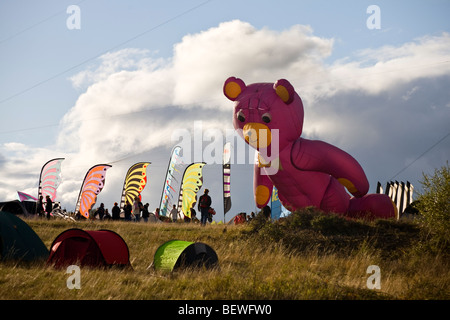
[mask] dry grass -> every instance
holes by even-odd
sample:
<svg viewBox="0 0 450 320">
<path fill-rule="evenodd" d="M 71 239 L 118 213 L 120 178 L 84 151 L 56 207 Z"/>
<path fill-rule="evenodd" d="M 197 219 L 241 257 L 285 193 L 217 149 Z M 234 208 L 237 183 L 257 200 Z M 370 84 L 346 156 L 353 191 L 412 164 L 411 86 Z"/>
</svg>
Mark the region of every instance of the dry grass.
<svg viewBox="0 0 450 320">
<path fill-rule="evenodd" d="M 256 231 L 248 226 L 234 226 L 212 225 L 203 228 L 192 224 L 153 224 L 114 222 L 81 222 L 72 224 L 63 221 L 29 220 L 29 224 L 49 247 L 58 234 L 71 227 L 94 230 L 109 229 L 119 233 L 128 244 L 132 269 L 81 269 L 81 290 L 69 290 L 65 284 L 69 276 L 64 270 L 56 270 L 41 263 L 26 264 L 13 262 L 1 262 L 0 267 L 0 299 L 82 299 L 87 300 L 134 299 L 295 299 L 449 299 L 450 272 L 447 259 L 439 255 L 419 254 L 404 247 L 389 259 L 383 250 L 358 241 L 359 245 L 344 252 L 337 250 L 325 252 L 321 247 L 327 238 L 318 244 L 317 239 L 311 239 L 312 246 L 301 250 L 281 239 L 271 241 L 261 228 Z M 205 242 L 215 250 L 219 258 L 220 267 L 212 270 L 190 269 L 166 273 L 148 268 L 158 247 L 170 239 Z M 368 275 L 365 271 L 369 265 L 378 265 L 381 269 L 381 290 L 369 290 L 366 286 Z"/>
</svg>

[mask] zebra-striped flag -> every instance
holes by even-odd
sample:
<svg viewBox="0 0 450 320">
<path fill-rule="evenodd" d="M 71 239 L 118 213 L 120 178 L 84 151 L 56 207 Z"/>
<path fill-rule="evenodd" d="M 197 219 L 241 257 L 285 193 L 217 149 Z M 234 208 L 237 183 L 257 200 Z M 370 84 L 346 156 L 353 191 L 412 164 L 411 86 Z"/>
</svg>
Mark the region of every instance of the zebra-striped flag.
<svg viewBox="0 0 450 320">
<path fill-rule="evenodd" d="M 408 180 L 406 183 L 402 182 L 395 181 L 391 181 L 386 183 L 386 187 L 384 191 L 380 182 L 377 183 L 377 193 L 384 194 L 388 195 L 397 207 L 400 218 L 403 213 L 409 204 L 410 204 L 414 201 L 412 197 L 414 188 L 412 184 Z"/>
</svg>

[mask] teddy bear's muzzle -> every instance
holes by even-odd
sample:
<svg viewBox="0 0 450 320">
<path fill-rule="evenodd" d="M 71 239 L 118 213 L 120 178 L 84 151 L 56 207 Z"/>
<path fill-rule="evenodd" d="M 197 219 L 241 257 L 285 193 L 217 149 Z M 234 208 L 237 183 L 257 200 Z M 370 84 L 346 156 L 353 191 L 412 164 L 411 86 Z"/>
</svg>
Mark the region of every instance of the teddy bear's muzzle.
<svg viewBox="0 0 450 320">
<path fill-rule="evenodd" d="M 271 131 L 266 125 L 259 123 L 255 123 L 251 122 L 244 125 L 243 129 L 243 133 L 244 137 L 248 144 L 258 150 L 261 148 L 266 148 L 271 145 L 272 137 Z"/>
</svg>

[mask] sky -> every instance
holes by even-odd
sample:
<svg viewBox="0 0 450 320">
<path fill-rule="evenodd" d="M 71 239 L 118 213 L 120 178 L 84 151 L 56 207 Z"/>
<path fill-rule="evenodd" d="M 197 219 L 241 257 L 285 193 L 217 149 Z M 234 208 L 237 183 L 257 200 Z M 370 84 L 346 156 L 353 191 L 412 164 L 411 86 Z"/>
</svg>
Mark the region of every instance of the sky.
<svg viewBox="0 0 450 320">
<path fill-rule="evenodd" d="M 252 0 L 238 1 L 104 1 L 100 0 L 68 1 L 0 1 L 0 108 L 2 123 L 0 130 L 0 200 L 17 200 L 17 190 L 37 196 L 40 169 L 47 160 L 63 156 L 62 182 L 58 190 L 58 199 L 66 210 L 74 210 L 84 175 L 94 164 L 105 163 L 113 165 L 107 172 L 105 186 L 96 201 L 111 209 L 114 201 L 120 201 L 124 177 L 129 167 L 136 162 L 149 161 L 148 183 L 141 197 L 152 209 L 158 208 L 171 150 L 179 143 L 192 150 L 189 161 L 205 160 L 203 188 L 210 189 L 217 220 L 223 219 L 221 151 L 219 147 L 232 138 L 238 151 L 238 140 L 233 138 L 233 103 L 222 94 L 223 83 L 230 76 L 240 77 L 248 84 L 256 82 L 274 82 L 282 78 L 288 79 L 302 98 L 305 110 L 303 138 L 326 141 L 348 152 L 362 165 L 370 184 L 370 192 L 374 192 L 378 181 L 385 185 L 389 180 L 410 181 L 419 192 L 423 173 L 431 174 L 446 163 L 450 157 L 450 1 L 277 1 Z M 256 210 L 253 200 L 253 151 L 245 147 L 245 162 L 238 161 L 236 151 L 231 169 L 232 208 L 226 219 L 241 211 L 249 213 Z M 376 5 L 379 11 L 367 10 Z M 72 11 L 72 4 L 80 11 Z"/>
</svg>

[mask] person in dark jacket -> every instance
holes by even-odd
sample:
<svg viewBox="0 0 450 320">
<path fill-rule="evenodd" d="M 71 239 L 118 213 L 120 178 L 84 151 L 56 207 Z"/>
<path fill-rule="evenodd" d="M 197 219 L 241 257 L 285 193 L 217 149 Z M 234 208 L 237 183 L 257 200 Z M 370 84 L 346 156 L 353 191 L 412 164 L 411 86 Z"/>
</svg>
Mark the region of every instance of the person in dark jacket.
<svg viewBox="0 0 450 320">
<path fill-rule="evenodd" d="M 44 209 L 43 196 L 41 196 L 43 195 L 39 196 L 39 200 L 37 201 L 36 210 L 37 213 L 39 217 L 43 217 L 45 212 Z"/>
<path fill-rule="evenodd" d="M 198 205 L 198 209 L 201 213 L 201 225 L 204 226 L 206 225 L 206 222 L 209 216 L 209 209 L 212 203 L 211 197 L 208 195 L 209 191 L 208 189 L 204 189 L 204 193 L 199 199 Z"/>
<path fill-rule="evenodd" d="M 115 220 L 119 220 L 120 218 L 120 209 L 117 202 L 115 202 L 113 207 L 112 210 L 112 219 Z"/>
<path fill-rule="evenodd" d="M 142 217 L 144 221 L 144 222 L 148 222 L 148 219 L 150 214 L 148 210 L 149 204 L 150 203 L 147 203 L 143 206 L 142 211 Z"/>
<path fill-rule="evenodd" d="M 52 210 L 53 210 L 53 205 L 52 200 L 51 200 L 49 195 L 47 195 L 46 198 L 46 203 L 45 208 L 47 219 L 50 219 Z"/>
<path fill-rule="evenodd" d="M 104 202 L 103 204 L 102 202 L 100 206 L 97 210 L 94 216 L 95 218 L 98 214 L 99 215 L 99 219 L 102 220 L 103 220 L 103 218 L 105 214 Z"/>
<path fill-rule="evenodd" d="M 126 204 L 123 209 L 124 209 L 125 220 L 127 221 L 131 221 L 132 210 L 132 206 L 127 200 Z"/>
</svg>

